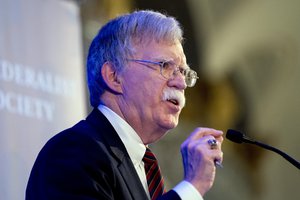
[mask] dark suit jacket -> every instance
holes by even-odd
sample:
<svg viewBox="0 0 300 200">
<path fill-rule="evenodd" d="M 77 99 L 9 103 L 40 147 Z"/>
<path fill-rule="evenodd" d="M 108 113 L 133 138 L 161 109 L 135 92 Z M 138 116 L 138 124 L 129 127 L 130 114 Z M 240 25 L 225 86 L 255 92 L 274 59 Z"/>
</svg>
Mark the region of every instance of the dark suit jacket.
<svg viewBox="0 0 300 200">
<path fill-rule="evenodd" d="M 26 191 L 26 200 L 101 200 L 146 200 L 147 196 L 123 143 L 112 126 L 102 113 L 95 108 L 87 118 L 81 121 L 73 127 L 63 131 L 50 139 L 40 152 L 32 169 Z M 176 192 L 171 190 L 159 199 L 180 199 Z"/>
</svg>

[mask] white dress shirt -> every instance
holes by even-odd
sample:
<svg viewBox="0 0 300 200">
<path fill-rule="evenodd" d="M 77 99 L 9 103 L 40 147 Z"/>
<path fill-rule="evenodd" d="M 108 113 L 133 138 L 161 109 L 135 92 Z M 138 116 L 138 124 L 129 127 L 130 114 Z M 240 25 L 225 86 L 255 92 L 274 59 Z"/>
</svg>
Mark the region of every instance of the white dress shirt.
<svg viewBox="0 0 300 200">
<path fill-rule="evenodd" d="M 144 188 L 150 200 L 150 198 L 144 166 L 144 162 L 142 160 L 146 150 L 146 147 L 139 136 L 135 131 L 126 121 L 113 111 L 107 107 L 102 104 L 99 104 L 98 108 L 110 122 L 116 131 L 123 143 L 131 159 L 139 177 Z M 192 184 L 186 181 L 182 181 L 172 189 L 181 197 L 182 200 L 203 200 L 203 199 L 199 192 L 195 188 Z"/>
</svg>

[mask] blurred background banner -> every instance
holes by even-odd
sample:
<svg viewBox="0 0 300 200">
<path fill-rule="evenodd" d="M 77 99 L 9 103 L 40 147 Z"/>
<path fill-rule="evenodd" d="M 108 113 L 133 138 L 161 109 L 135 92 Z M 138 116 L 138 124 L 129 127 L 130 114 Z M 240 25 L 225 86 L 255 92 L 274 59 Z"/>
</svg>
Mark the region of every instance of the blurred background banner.
<svg viewBox="0 0 300 200">
<path fill-rule="evenodd" d="M 21 1 L 17 0 L 0 0 L 0 7 L 0 164 L 0 199 L 7 200 L 23 200 L 26 185 L 32 165 L 40 149 L 49 138 L 57 132 L 70 126 L 83 117 L 86 112 L 86 105 L 84 75 L 82 55 L 82 42 L 80 20 L 80 13 L 77 5 L 72 1 L 34 0 Z"/>
<path fill-rule="evenodd" d="M 256 0 L 250 1 L 232 0 L 64 0 L 0 0 L 0 191 L 0 200 L 23 200 L 26 185 L 32 165 L 38 153 L 47 140 L 58 132 L 72 125 L 87 115 L 89 109 L 85 78 L 85 60 L 90 43 L 102 25 L 110 19 L 124 13 L 139 9 L 152 9 L 174 16 L 183 25 L 185 41 L 184 47 L 188 63 L 198 73 L 200 78 L 195 87 L 186 90 L 187 103 L 181 115 L 178 127 L 173 130 L 152 148 L 157 155 L 167 187 L 171 188 L 182 179 L 183 171 L 181 162 L 180 145 L 197 126 L 218 128 L 225 132 L 229 128 L 237 129 L 256 139 L 281 149 L 300 161 L 300 94 L 299 90 L 300 80 L 300 1 L 290 0 Z M 300 199 L 299 187 L 300 183 L 300 173 L 297 169 L 275 153 L 269 152 L 254 146 L 234 144 L 225 140 L 223 144 L 224 157 L 223 168 L 217 170 L 216 180 L 212 189 L 205 195 L 205 200 L 253 200 L 265 200 Z"/>
</svg>

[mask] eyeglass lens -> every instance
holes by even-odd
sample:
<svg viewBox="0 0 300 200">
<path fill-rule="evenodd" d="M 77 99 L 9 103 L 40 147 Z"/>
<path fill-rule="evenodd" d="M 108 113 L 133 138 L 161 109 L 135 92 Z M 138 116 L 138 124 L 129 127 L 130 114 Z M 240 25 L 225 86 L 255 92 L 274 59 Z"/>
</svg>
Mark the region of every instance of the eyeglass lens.
<svg viewBox="0 0 300 200">
<path fill-rule="evenodd" d="M 184 74 L 185 80 L 185 81 L 188 87 L 192 87 L 194 86 L 196 82 L 198 77 L 197 76 L 196 72 L 192 70 L 188 69 L 184 70 L 178 70 L 178 72 L 182 73 L 183 76 Z M 176 70 L 177 70 L 175 65 L 169 62 L 162 62 L 161 65 L 161 73 L 164 77 L 168 79 L 172 77 L 177 71 Z"/>
</svg>

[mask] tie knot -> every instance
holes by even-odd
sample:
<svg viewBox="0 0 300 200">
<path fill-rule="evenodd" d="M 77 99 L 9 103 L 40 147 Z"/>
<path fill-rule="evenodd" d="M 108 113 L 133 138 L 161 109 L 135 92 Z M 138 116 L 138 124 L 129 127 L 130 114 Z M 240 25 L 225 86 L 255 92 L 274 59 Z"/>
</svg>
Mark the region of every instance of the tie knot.
<svg viewBox="0 0 300 200">
<path fill-rule="evenodd" d="M 150 148 L 147 147 L 146 150 L 145 155 L 144 153 L 143 161 L 148 164 L 150 164 L 156 162 L 157 160 L 154 154 L 150 149 Z"/>
</svg>

